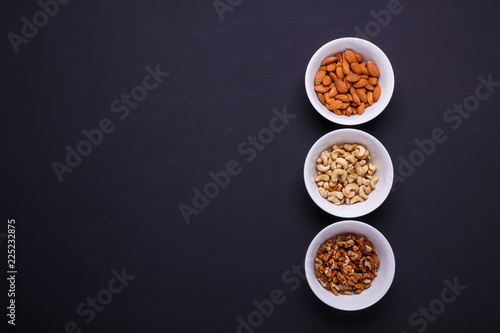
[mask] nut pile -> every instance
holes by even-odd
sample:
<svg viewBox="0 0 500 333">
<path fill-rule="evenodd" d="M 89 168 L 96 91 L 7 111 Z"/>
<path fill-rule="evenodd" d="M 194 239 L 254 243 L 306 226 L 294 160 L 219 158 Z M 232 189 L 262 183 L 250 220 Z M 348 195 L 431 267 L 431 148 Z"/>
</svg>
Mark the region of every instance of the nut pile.
<svg viewBox="0 0 500 333">
<path fill-rule="evenodd" d="M 368 194 L 375 190 L 379 177 L 373 175 L 377 169 L 375 165 L 370 162 L 370 152 L 363 145 L 346 143 L 339 145 L 333 145 L 331 152 L 324 150 L 318 158 L 316 167 L 318 175 L 315 179 L 320 195 L 324 198 L 336 205 L 346 204 L 350 205 L 358 202 L 362 202 L 368 199 Z"/>
<path fill-rule="evenodd" d="M 318 280 L 322 286 L 336 295 L 340 294 L 345 295 L 359 294 L 365 289 L 369 288 L 373 279 L 377 276 L 377 269 L 380 264 L 376 250 L 368 239 L 364 236 L 358 239 L 355 235 L 350 234 L 344 237 L 341 235 L 336 236 L 335 241 L 328 239 L 318 250 L 315 260 L 315 273 Z"/>
<path fill-rule="evenodd" d="M 379 100 L 381 93 L 381 88 L 378 84 L 378 79 L 380 75 L 379 68 L 371 61 L 363 62 L 363 57 L 349 49 L 342 53 L 338 53 L 323 60 L 320 69 L 315 76 L 314 81 L 315 86 L 314 88 L 321 103 L 325 105 L 328 109 L 338 115 L 362 115 L 365 109 Z"/>
</svg>

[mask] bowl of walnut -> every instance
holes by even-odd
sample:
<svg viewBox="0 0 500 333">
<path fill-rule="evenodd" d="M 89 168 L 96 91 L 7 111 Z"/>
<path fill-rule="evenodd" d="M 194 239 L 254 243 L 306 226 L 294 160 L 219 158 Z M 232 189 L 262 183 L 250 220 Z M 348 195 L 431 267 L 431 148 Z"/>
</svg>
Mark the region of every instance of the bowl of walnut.
<svg viewBox="0 0 500 333">
<path fill-rule="evenodd" d="M 377 229 L 363 222 L 349 220 L 333 223 L 319 232 L 312 241 L 307 251 L 305 259 L 305 271 L 308 284 L 315 295 L 326 304 L 339 310 L 352 311 L 364 309 L 378 302 L 389 290 L 395 275 L 395 257 L 389 242 Z"/>
<path fill-rule="evenodd" d="M 326 134 L 316 141 L 308 153 L 304 165 L 304 180 L 307 191 L 314 202 L 322 209 L 330 214 L 344 218 L 350 218 L 362 216 L 371 212 L 380 206 L 391 192 L 394 175 L 392 162 L 389 154 L 381 142 L 371 135 L 363 131 L 355 129 L 339 129 Z"/>
<path fill-rule="evenodd" d="M 357 125 L 370 121 L 379 115 L 387 106 L 392 96 L 395 83 L 393 68 L 388 58 L 382 50 L 371 42 L 357 38 L 348 37 L 334 40 L 324 45 L 315 52 L 308 64 L 305 75 L 305 87 L 308 98 L 317 112 L 325 118 L 335 123 L 343 125 Z"/>
</svg>

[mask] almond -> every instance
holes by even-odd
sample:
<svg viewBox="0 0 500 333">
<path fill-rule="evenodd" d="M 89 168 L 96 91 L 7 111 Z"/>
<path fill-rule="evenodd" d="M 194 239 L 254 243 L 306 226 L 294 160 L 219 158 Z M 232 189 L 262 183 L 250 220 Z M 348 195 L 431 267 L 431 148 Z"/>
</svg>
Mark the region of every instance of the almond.
<svg viewBox="0 0 500 333">
<path fill-rule="evenodd" d="M 347 75 L 350 73 L 350 66 L 348 62 L 344 61 L 342 64 L 344 74 Z"/>
<path fill-rule="evenodd" d="M 338 79 L 335 81 L 335 85 L 336 87 L 338 92 L 342 94 L 345 94 L 348 90 L 346 85 L 342 80 Z"/>
<path fill-rule="evenodd" d="M 338 100 L 335 100 L 331 103 L 327 105 L 330 105 L 333 110 L 337 109 L 341 109 L 343 107 L 344 103 L 342 101 Z"/>
<path fill-rule="evenodd" d="M 347 95 L 343 94 L 337 94 L 334 98 L 338 100 L 341 100 L 343 102 L 349 102 L 349 97 L 348 99 Z"/>
<path fill-rule="evenodd" d="M 353 83 L 349 82 L 345 77 L 343 81 L 345 83 L 348 90 L 351 88 L 352 84 Z"/>
<path fill-rule="evenodd" d="M 343 68 L 341 66 L 337 66 L 336 69 L 336 75 L 338 79 L 343 80 L 345 76 L 344 73 Z"/>
<path fill-rule="evenodd" d="M 317 93 L 319 101 L 324 105 L 325 105 L 325 96 L 321 93 Z"/>
<path fill-rule="evenodd" d="M 365 103 L 362 102 L 357 108 L 357 111 L 358 115 L 362 115 L 364 111 L 365 107 Z"/>
<path fill-rule="evenodd" d="M 359 81 L 361 79 L 360 75 L 352 73 L 351 73 L 346 76 L 347 81 L 354 83 L 355 82 Z"/>
<path fill-rule="evenodd" d="M 370 106 L 373 105 L 374 102 L 373 97 L 373 93 L 374 92 L 370 91 L 367 93 L 367 97 L 368 103 Z"/>
<path fill-rule="evenodd" d="M 374 90 L 374 86 L 372 86 L 372 85 L 368 83 L 369 84 L 365 85 L 365 88 L 370 91 L 373 91 Z"/>
<path fill-rule="evenodd" d="M 336 61 L 338 59 L 334 56 L 330 57 L 328 57 L 322 61 L 321 65 L 323 66 L 328 65 Z"/>
<path fill-rule="evenodd" d="M 368 61 L 366 65 L 369 75 L 375 77 L 379 77 L 380 73 L 379 69 L 378 68 L 372 61 Z"/>
<path fill-rule="evenodd" d="M 329 91 L 330 89 L 329 87 L 322 85 L 324 84 L 318 84 L 320 85 L 316 85 L 314 88 L 317 92 L 324 93 Z"/>
<path fill-rule="evenodd" d="M 320 71 L 316 73 L 314 81 L 315 85 L 317 85 L 321 83 L 326 74 L 326 72 L 324 71 Z"/>
<path fill-rule="evenodd" d="M 361 65 L 361 73 L 365 75 L 368 75 L 369 73 L 366 67 L 367 66 Z"/>
<path fill-rule="evenodd" d="M 329 93 L 325 93 L 323 97 L 324 97 L 325 101 L 328 104 L 330 104 L 335 100 L 333 99 L 329 96 Z"/>
<path fill-rule="evenodd" d="M 359 97 L 355 89 L 353 88 L 351 88 L 350 90 L 351 96 L 352 94 L 353 101 L 355 105 L 359 105 L 360 103 L 361 102 Z"/>
<path fill-rule="evenodd" d="M 368 83 L 368 81 L 366 79 L 362 78 L 360 80 L 354 83 L 353 82 L 353 87 L 356 88 L 360 88 L 365 87 Z"/>
<path fill-rule="evenodd" d="M 374 86 L 377 84 L 378 80 L 378 78 L 374 77 L 369 77 L 368 81 L 369 83 L 370 84 Z"/>
<path fill-rule="evenodd" d="M 329 93 L 329 97 L 333 97 L 337 95 L 338 93 L 338 92 L 335 86 L 333 87 L 332 87 Z"/>
<path fill-rule="evenodd" d="M 360 101 L 365 103 L 367 102 L 367 98 L 366 93 L 364 89 L 356 89 L 356 93 L 359 97 Z"/>
<path fill-rule="evenodd" d="M 373 91 L 373 98 L 374 102 L 377 102 L 379 100 L 381 93 L 381 88 L 380 86 L 376 86 Z"/>
<path fill-rule="evenodd" d="M 361 66 L 356 62 L 352 62 L 350 66 L 351 66 L 351 71 L 356 74 L 360 75 L 361 73 Z"/>
<path fill-rule="evenodd" d="M 330 76 L 326 75 L 325 75 L 322 81 L 323 85 L 328 86 L 332 83 L 332 80 Z"/>
<path fill-rule="evenodd" d="M 349 64 L 355 62 L 356 62 L 356 58 L 354 52 L 352 50 L 348 49 L 345 53 L 345 58 Z"/>
<path fill-rule="evenodd" d="M 314 88 L 321 103 L 326 105 L 327 109 L 338 115 L 360 115 L 364 113 L 365 108 L 370 106 L 379 100 L 381 93 L 381 88 L 378 83 L 378 78 L 380 75 L 380 71 L 373 61 L 363 62 L 363 57 L 359 54 L 348 48 L 345 52 L 338 53 L 323 60 L 321 64 L 320 69 L 316 74 L 314 80 L 315 84 Z"/>
</svg>

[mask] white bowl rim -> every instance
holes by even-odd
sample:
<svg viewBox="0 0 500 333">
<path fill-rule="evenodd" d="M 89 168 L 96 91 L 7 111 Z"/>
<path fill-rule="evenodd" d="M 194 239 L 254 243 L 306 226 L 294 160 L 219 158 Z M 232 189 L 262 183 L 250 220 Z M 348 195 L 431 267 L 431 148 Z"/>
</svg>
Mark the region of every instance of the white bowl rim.
<svg viewBox="0 0 500 333">
<path fill-rule="evenodd" d="M 308 98 L 317 112 L 325 118 L 332 122 L 342 125 L 357 125 L 365 123 L 375 118 L 385 110 L 391 99 L 393 94 L 395 83 L 394 73 L 391 62 L 384 52 L 376 45 L 369 41 L 360 38 L 352 37 L 343 37 L 331 41 L 325 44 L 317 50 L 311 58 L 307 66 L 305 74 L 305 87 Z M 350 45 L 354 44 L 359 45 L 363 48 L 371 49 L 371 53 L 376 53 L 383 63 L 378 62 L 377 65 L 384 68 L 382 75 L 388 80 L 387 85 L 384 85 L 381 99 L 371 106 L 369 110 L 362 115 L 346 116 L 339 116 L 327 109 L 324 105 L 320 103 L 316 94 L 312 80 L 318 69 L 315 64 L 320 63 L 325 57 L 321 56 L 326 50 L 335 49 L 338 45 L 346 44 Z M 364 55 L 364 59 L 371 59 L 370 55 Z M 348 48 L 357 49 L 351 46 L 344 47 Z M 335 52 L 328 52 L 332 56 Z"/>
<path fill-rule="evenodd" d="M 345 220 L 333 223 L 322 229 L 313 239 L 308 247 L 305 258 L 304 267 L 307 281 L 314 294 L 324 303 L 333 308 L 346 311 L 355 311 L 364 309 L 373 305 L 385 296 L 392 284 L 395 275 L 396 263 L 394 253 L 390 244 L 386 237 L 378 230 L 374 227 L 364 222 L 353 220 Z M 375 247 L 379 255 L 383 252 L 387 256 L 388 260 L 381 262 L 381 265 L 387 265 L 387 273 L 383 276 L 377 275 L 376 279 L 383 278 L 380 287 L 377 297 L 366 303 L 348 306 L 340 306 L 331 300 L 340 300 L 336 297 L 359 297 L 364 292 L 368 292 L 373 286 L 358 295 L 335 295 L 329 291 L 327 293 L 318 291 L 327 291 L 319 283 L 316 278 L 314 266 L 314 258 L 319 247 L 326 239 L 332 238 L 340 233 L 333 231 L 342 227 L 350 229 L 365 230 L 363 231 L 354 231 L 350 232 L 353 234 L 366 236 L 366 233 L 371 233 L 371 236 L 376 236 L 377 240 L 381 242 Z M 372 240 L 368 235 L 367 237 L 371 242 Z M 341 232 L 340 234 L 346 234 L 346 232 Z M 384 246 L 380 247 L 381 243 Z"/>
</svg>

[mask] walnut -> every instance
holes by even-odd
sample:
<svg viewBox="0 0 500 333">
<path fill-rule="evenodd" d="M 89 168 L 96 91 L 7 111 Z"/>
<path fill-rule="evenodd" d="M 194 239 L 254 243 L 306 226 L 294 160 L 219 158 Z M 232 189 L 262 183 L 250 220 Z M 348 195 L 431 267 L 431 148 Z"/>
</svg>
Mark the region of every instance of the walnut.
<svg viewBox="0 0 500 333">
<path fill-rule="evenodd" d="M 315 271 L 317 279 L 322 286 L 336 295 L 347 295 L 358 294 L 371 286 L 372 281 L 377 275 L 377 269 L 380 264 L 376 251 L 371 242 L 364 236 L 360 238 L 352 234 L 346 235 L 338 235 L 334 238 L 329 239 L 319 247 L 315 261 Z"/>
</svg>

